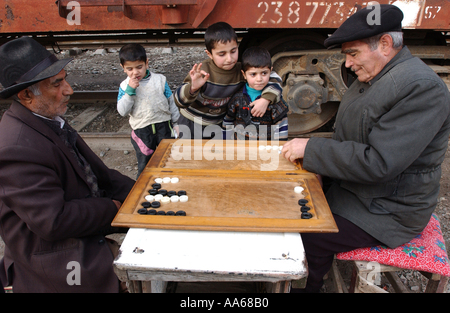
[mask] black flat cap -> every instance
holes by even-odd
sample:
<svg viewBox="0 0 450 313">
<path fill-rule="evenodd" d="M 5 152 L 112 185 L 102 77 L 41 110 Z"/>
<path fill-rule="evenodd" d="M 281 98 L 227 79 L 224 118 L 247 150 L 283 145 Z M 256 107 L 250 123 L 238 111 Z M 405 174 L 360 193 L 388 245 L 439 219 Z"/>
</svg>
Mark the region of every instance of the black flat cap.
<svg viewBox="0 0 450 313">
<path fill-rule="evenodd" d="M 325 47 L 330 49 L 338 47 L 343 43 L 367 38 L 386 32 L 402 30 L 401 24 L 403 17 L 403 12 L 397 7 L 393 5 L 384 4 L 369 6 L 358 11 L 351 16 L 328 38 L 324 42 Z"/>
</svg>

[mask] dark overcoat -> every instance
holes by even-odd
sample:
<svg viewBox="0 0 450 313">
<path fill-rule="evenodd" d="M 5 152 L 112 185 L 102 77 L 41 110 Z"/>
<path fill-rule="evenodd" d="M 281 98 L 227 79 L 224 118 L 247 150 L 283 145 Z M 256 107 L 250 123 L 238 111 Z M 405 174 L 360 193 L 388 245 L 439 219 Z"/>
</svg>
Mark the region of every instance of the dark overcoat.
<svg viewBox="0 0 450 313">
<path fill-rule="evenodd" d="M 117 292 L 119 282 L 113 270 L 113 256 L 104 236 L 104 231 L 111 223 L 117 212 L 113 199 L 123 202 L 132 188 L 135 181 L 114 170 L 109 169 L 86 144 L 79 135 L 76 144 L 77 148 L 91 166 L 98 180 L 101 196 L 93 198 L 85 176 L 76 159 L 57 134 L 39 118 L 17 102 L 13 102 L 9 110 L 5 112 L 0 123 L 0 234 L 6 245 L 3 264 L 15 292 Z"/>
<path fill-rule="evenodd" d="M 332 185 L 326 195 L 331 209 L 334 213 L 346 218 L 385 244 L 393 248 L 411 240 L 424 229 L 436 205 L 440 187 L 441 167 L 447 149 L 450 130 L 450 96 L 447 86 L 432 70 L 417 57 L 413 57 L 407 47 L 404 47 L 369 84 L 355 81 L 344 95 L 337 114 L 333 139 L 313 138 L 307 143 L 303 167 L 310 171 L 334 178 Z"/>
</svg>

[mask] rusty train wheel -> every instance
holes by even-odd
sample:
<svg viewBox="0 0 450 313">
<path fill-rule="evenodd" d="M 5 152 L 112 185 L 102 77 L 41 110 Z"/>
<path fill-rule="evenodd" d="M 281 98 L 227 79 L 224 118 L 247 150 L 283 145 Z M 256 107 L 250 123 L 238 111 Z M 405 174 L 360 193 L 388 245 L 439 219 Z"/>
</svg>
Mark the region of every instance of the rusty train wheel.
<svg viewBox="0 0 450 313">
<path fill-rule="evenodd" d="M 259 42 L 259 45 L 269 50 L 272 56 L 281 52 L 308 50 L 320 49 L 324 49 L 323 42 L 326 37 L 320 34 L 312 32 L 291 32 L 286 33 L 284 36 L 276 35 Z M 295 136 L 310 133 L 320 128 L 333 119 L 337 112 L 339 104 L 338 102 L 328 102 L 321 105 L 322 109 L 320 113 L 298 114 L 291 111 L 288 115 L 289 125 L 289 136 Z"/>
</svg>

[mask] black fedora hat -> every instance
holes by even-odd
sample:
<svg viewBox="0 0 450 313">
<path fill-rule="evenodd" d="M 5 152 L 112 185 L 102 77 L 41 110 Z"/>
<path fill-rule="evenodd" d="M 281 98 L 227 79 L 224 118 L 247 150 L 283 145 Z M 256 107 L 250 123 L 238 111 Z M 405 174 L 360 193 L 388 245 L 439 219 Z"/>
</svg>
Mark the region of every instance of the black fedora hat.
<svg viewBox="0 0 450 313">
<path fill-rule="evenodd" d="M 72 59 L 66 59 L 60 60 L 53 54 L 35 40 L 29 37 L 22 37 L 8 42 L 0 46 L 0 82 L 4 88 L 0 93 L 0 97 L 5 99 L 38 82 L 58 74 Z"/>
</svg>

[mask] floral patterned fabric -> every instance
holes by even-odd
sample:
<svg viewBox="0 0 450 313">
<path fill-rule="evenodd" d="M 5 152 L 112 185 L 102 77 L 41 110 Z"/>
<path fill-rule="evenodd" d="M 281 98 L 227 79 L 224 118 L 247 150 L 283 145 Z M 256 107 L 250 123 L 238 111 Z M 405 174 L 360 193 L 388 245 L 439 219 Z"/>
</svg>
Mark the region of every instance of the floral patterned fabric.
<svg viewBox="0 0 450 313">
<path fill-rule="evenodd" d="M 348 260 L 371 261 L 386 265 L 393 266 L 405 269 L 410 269 L 428 272 L 450 277 L 450 270 L 449 259 L 447 254 L 444 240 L 442 234 L 440 225 L 436 215 L 433 214 L 428 224 L 421 234 L 409 242 L 402 245 L 394 249 L 389 248 L 385 246 L 378 246 L 367 248 L 362 248 L 337 254 L 336 257 L 340 260 Z"/>
</svg>

